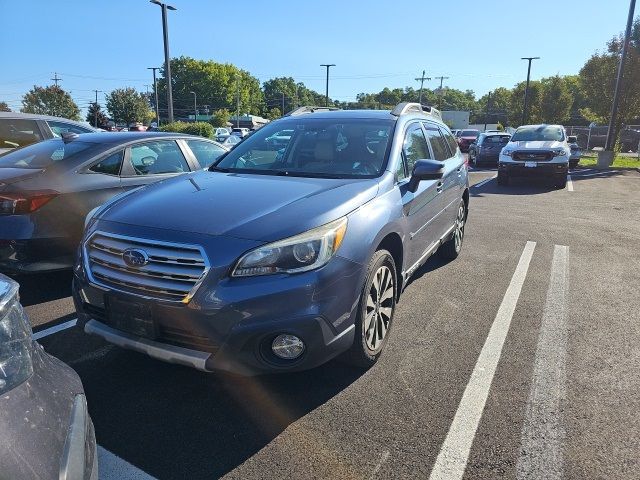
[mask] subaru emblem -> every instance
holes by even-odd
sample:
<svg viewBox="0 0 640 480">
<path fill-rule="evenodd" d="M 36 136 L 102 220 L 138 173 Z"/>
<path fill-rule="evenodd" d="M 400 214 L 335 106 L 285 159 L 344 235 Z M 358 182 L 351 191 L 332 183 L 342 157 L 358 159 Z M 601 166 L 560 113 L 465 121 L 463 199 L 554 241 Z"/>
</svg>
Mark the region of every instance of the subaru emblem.
<svg viewBox="0 0 640 480">
<path fill-rule="evenodd" d="M 123 252 L 122 257 L 126 265 L 130 267 L 137 267 L 137 268 L 145 266 L 149 262 L 149 258 L 148 254 L 144 251 L 140 249 L 133 248 L 129 248 Z"/>
</svg>

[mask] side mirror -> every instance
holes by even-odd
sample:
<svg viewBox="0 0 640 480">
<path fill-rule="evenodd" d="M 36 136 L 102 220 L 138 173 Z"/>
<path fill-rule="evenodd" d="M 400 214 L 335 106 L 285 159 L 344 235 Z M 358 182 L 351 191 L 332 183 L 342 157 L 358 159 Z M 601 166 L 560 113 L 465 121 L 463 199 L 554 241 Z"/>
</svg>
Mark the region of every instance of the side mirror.
<svg viewBox="0 0 640 480">
<path fill-rule="evenodd" d="M 436 160 L 422 159 L 424 160 L 417 160 L 413 169 L 408 187 L 409 191 L 414 192 L 416 191 L 420 181 L 425 180 L 434 180 L 441 179 L 444 174 L 444 163 Z"/>
<path fill-rule="evenodd" d="M 568 136 L 568 143 L 577 143 L 577 136 Z"/>
</svg>

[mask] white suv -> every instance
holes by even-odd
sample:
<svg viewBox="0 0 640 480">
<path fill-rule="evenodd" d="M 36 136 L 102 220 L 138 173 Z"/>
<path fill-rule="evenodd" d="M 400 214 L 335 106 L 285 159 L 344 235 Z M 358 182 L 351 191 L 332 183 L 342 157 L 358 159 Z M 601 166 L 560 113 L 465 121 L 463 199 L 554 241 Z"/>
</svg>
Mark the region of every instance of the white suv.
<svg viewBox="0 0 640 480">
<path fill-rule="evenodd" d="M 510 177 L 545 177 L 550 179 L 557 188 L 562 188 L 566 187 L 570 153 L 571 153 L 564 127 L 560 125 L 549 125 L 544 124 L 520 126 L 515 132 L 507 144 L 500 153 L 498 167 L 498 185 L 508 185 Z"/>
</svg>

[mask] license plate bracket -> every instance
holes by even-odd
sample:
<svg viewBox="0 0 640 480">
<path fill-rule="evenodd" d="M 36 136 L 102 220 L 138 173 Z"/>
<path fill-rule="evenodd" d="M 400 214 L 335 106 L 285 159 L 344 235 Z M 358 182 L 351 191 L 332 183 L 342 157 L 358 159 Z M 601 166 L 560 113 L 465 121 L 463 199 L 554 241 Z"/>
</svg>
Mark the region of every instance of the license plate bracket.
<svg viewBox="0 0 640 480">
<path fill-rule="evenodd" d="M 537 162 L 527 161 L 524 164 L 525 167 L 528 168 L 533 168 L 537 167 Z"/>
<path fill-rule="evenodd" d="M 134 335 L 151 339 L 157 339 L 158 335 L 158 330 L 157 325 L 153 318 L 152 306 L 144 303 L 132 301 L 124 300 L 114 296 L 106 296 L 105 301 L 109 322 L 112 327 Z"/>
</svg>

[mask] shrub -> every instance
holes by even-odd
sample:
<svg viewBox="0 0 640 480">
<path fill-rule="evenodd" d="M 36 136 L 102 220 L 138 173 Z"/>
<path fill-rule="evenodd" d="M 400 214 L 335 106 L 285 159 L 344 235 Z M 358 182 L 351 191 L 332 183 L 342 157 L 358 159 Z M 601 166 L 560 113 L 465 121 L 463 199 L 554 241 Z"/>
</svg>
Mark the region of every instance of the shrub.
<svg viewBox="0 0 640 480">
<path fill-rule="evenodd" d="M 161 126 L 160 130 L 164 132 L 172 132 L 195 135 L 201 136 L 207 138 L 212 138 L 214 133 L 212 125 L 206 122 L 200 122 L 190 123 L 178 121 Z"/>
</svg>

